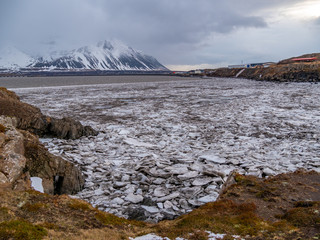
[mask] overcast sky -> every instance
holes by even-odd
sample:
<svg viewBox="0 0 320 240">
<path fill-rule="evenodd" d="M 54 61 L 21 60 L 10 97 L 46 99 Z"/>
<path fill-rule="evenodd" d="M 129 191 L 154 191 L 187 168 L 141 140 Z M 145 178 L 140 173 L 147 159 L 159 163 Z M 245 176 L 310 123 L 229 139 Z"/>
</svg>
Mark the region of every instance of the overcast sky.
<svg viewBox="0 0 320 240">
<path fill-rule="evenodd" d="M 89 44 L 93 44 L 101 40 L 117 39 L 134 48 L 157 58 L 161 63 L 174 70 L 185 69 L 192 69 L 200 67 L 217 67 L 250 62 L 276 61 L 289 57 L 314 52 L 320 52 L 320 0 L 0 0 L 0 45 L 5 46 L 8 42 L 28 53 L 39 54 L 43 52 L 60 49 L 68 50 Z"/>
</svg>

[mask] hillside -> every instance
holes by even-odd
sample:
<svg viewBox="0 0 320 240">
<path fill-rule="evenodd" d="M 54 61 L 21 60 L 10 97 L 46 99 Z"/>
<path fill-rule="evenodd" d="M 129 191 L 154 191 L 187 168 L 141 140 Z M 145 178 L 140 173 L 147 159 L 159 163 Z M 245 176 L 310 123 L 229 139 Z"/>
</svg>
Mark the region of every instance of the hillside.
<svg viewBox="0 0 320 240">
<path fill-rule="evenodd" d="M 320 53 L 315 53 L 313 54 L 308 54 L 283 60 L 278 63 L 266 68 L 221 68 L 209 71 L 208 76 L 217 77 L 234 77 L 252 79 L 262 81 L 292 82 L 320 82 L 320 61 L 308 62 L 294 62 L 291 60 L 295 58 L 318 57 L 320 60 Z"/>
</svg>

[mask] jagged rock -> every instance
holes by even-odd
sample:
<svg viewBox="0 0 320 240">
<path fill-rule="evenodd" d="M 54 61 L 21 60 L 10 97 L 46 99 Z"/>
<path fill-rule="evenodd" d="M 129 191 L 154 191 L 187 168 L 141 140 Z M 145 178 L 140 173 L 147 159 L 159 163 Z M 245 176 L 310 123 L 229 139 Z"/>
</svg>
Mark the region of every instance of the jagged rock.
<svg viewBox="0 0 320 240">
<path fill-rule="evenodd" d="M 3 117 L 0 117 L 0 124 L 6 127 L 6 131 L 0 134 L 0 184 L 12 184 L 13 188 L 15 186 L 16 182 L 23 174 L 24 169 L 26 165 L 27 160 L 24 155 L 24 139 L 22 134 L 16 129 L 11 125 L 7 123 L 9 123 L 8 119 L 4 119 Z"/>
<path fill-rule="evenodd" d="M 128 219 L 137 220 L 143 221 L 147 219 L 147 216 L 145 214 L 145 209 L 144 209 L 140 206 L 138 207 L 128 207 L 126 210 L 128 217 Z"/>
<path fill-rule="evenodd" d="M 60 138 L 70 139 L 74 139 L 78 138 L 82 136 L 97 135 L 97 131 L 88 126 L 84 126 L 79 122 L 69 118 L 57 119 L 46 116 L 41 113 L 40 109 L 30 105 L 26 103 L 21 102 L 19 98 L 15 93 L 4 88 L 0 88 L 0 115 L 9 116 L 12 118 L 15 117 L 15 124 L 14 126 L 20 129 L 29 131 L 40 136 L 44 136 L 47 135 Z"/>
<path fill-rule="evenodd" d="M 48 133 L 46 134 L 55 136 L 66 139 L 75 139 L 79 138 L 83 136 L 97 135 L 97 133 L 95 130 L 88 126 L 84 126 L 78 121 L 76 121 L 70 118 L 68 118 L 58 119 L 52 118 L 47 127 L 48 131 Z"/>
<path fill-rule="evenodd" d="M 0 139 L 5 139 L 0 146 L 0 161 L 1 183 L 9 183 L 13 189 L 23 189 L 30 188 L 30 177 L 40 177 L 43 182 L 44 192 L 52 194 L 72 194 L 81 190 L 84 183 L 84 179 L 79 169 L 72 163 L 64 160 L 60 157 L 55 156 L 47 151 L 47 150 L 39 141 L 38 137 L 26 131 L 18 130 L 12 125 L 14 121 L 11 118 L 0 116 L 0 123 L 6 126 L 6 130 L 4 133 L 0 133 Z"/>
<path fill-rule="evenodd" d="M 47 151 L 43 145 L 39 143 L 38 137 L 26 131 L 22 131 L 24 137 L 25 155 L 27 159 L 26 169 L 30 172 L 30 175 L 42 178 L 43 180 L 44 192 L 52 194 L 73 194 L 79 191 L 83 188 L 84 182 L 84 178 L 80 170 L 72 163 L 62 159 L 61 157 L 55 156 Z"/>
</svg>

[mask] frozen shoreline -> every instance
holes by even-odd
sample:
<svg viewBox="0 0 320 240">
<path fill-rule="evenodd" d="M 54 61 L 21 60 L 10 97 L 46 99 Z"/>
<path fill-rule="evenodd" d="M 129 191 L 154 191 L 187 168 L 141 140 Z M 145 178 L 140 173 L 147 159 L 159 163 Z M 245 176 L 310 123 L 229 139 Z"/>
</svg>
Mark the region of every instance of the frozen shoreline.
<svg viewBox="0 0 320 240">
<path fill-rule="evenodd" d="M 176 216 L 191 210 L 195 207 L 216 198 L 221 186 L 230 172 L 235 169 L 241 173 L 259 176 L 268 176 L 301 168 L 320 171 L 319 143 L 320 131 L 320 89 L 308 83 L 298 83 L 282 84 L 236 79 L 216 79 L 190 81 L 132 83 L 48 88 L 20 89 L 15 90 L 22 100 L 39 107 L 43 113 L 57 117 L 69 116 L 92 126 L 101 132 L 98 136 L 74 140 L 43 139 L 50 151 L 78 164 L 87 176 L 86 187 L 78 196 L 105 210 L 120 216 L 130 217 L 135 213 L 144 215 L 147 220 L 155 221 Z"/>
</svg>

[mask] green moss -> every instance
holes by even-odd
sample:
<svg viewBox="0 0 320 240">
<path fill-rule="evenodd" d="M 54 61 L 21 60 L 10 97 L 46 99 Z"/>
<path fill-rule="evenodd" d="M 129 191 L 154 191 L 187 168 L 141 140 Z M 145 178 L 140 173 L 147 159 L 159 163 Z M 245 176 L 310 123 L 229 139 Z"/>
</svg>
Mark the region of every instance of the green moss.
<svg viewBox="0 0 320 240">
<path fill-rule="evenodd" d="M 196 236 L 199 231 L 209 231 L 221 233 L 226 233 L 240 235 L 256 235 L 266 227 L 264 221 L 255 214 L 256 207 L 253 203 L 237 204 L 229 200 L 225 200 L 207 204 L 194 211 L 189 214 L 182 216 L 169 226 L 164 226 L 160 224 L 157 231 L 162 235 L 172 238 L 181 237 L 187 237 L 190 233 Z"/>
<path fill-rule="evenodd" d="M 0 223 L 0 239 L 7 240 L 11 239 L 20 240 L 36 240 L 41 239 L 45 236 L 47 235 L 47 231 L 42 227 L 37 225 L 33 225 L 32 223 L 26 221 L 20 220 L 13 220 L 15 221 L 4 222 Z"/>
<path fill-rule="evenodd" d="M 45 222 L 38 225 L 47 229 L 58 230 L 59 228 L 60 227 L 55 224 L 47 222 Z"/>
<path fill-rule="evenodd" d="M 74 210 L 79 210 L 83 211 L 90 210 L 91 208 L 89 204 L 83 201 L 75 199 L 72 199 L 68 206 L 70 206 L 68 207 Z"/>
<path fill-rule="evenodd" d="M 123 224 L 128 223 L 128 220 L 124 219 L 125 218 L 120 218 L 114 215 L 108 213 L 102 212 L 97 212 L 95 216 L 96 220 L 97 220 L 104 225 L 119 225 Z"/>
<path fill-rule="evenodd" d="M 282 218 L 286 220 L 290 223 L 297 227 L 307 227 L 314 226 L 320 228 L 320 213 L 319 204 L 318 207 L 302 207 L 290 209 L 286 214 L 284 214 Z"/>
<path fill-rule="evenodd" d="M 252 178 L 254 177 L 239 175 L 241 174 L 236 174 L 235 178 L 234 178 L 237 183 L 241 185 L 248 186 L 256 186 L 258 184 L 256 180 L 256 179 Z"/>
<path fill-rule="evenodd" d="M 43 208 L 44 208 L 48 207 L 43 203 L 33 203 L 35 204 L 29 203 L 27 203 L 22 206 L 22 210 L 24 210 L 30 212 L 36 212 Z"/>
<path fill-rule="evenodd" d="M 5 221 L 7 221 L 11 219 L 11 216 L 9 212 L 9 209 L 5 207 L 0 207 L 0 222 Z"/>
</svg>

